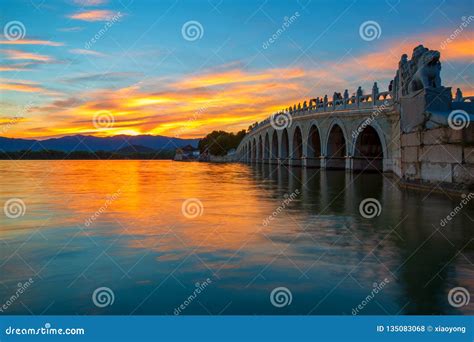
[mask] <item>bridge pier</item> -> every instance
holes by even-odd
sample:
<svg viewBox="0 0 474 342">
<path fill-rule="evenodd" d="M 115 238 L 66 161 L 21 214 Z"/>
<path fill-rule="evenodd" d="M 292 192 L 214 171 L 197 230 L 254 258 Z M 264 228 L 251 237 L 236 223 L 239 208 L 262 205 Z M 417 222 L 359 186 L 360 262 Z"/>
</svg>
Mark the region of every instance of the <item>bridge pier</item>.
<svg viewBox="0 0 474 342">
<path fill-rule="evenodd" d="M 301 163 L 302 167 L 306 168 L 307 166 L 307 159 L 305 156 L 301 158 Z"/>
<path fill-rule="evenodd" d="M 326 169 L 326 157 L 323 155 L 321 155 L 320 158 L 320 168 L 322 169 Z"/>
<path fill-rule="evenodd" d="M 345 170 L 348 171 L 352 171 L 353 169 L 353 160 L 352 156 L 348 155 L 344 157 L 346 158 L 345 162 Z"/>
</svg>

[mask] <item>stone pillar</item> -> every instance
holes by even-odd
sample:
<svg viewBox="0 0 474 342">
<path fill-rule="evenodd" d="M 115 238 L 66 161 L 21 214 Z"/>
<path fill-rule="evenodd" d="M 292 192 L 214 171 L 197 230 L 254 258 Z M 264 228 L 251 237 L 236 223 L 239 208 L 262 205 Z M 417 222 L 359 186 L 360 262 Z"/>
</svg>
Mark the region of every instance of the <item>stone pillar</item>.
<svg viewBox="0 0 474 342">
<path fill-rule="evenodd" d="M 318 158 L 320 158 L 320 168 L 322 169 L 326 169 L 326 157 L 323 155 L 322 155 Z"/>
<path fill-rule="evenodd" d="M 345 169 L 347 172 L 351 172 L 353 169 L 353 160 L 352 156 L 348 155 L 346 156 L 345 157 Z"/>
<path fill-rule="evenodd" d="M 307 165 L 307 157 L 305 156 L 304 155 L 301 159 L 301 165 L 302 167 L 306 167 Z"/>
<path fill-rule="evenodd" d="M 356 102 L 358 109 L 360 105 L 360 98 L 362 97 L 363 93 L 362 88 L 361 90 L 361 86 L 359 86 L 357 90 L 355 95 L 356 99 Z"/>
<path fill-rule="evenodd" d="M 376 106 L 376 102 L 379 92 L 379 91 L 378 87 L 377 82 L 374 82 L 374 84 L 372 90 L 372 100 L 374 108 Z"/>
<path fill-rule="evenodd" d="M 462 102 L 463 95 L 461 89 L 459 88 L 457 88 L 455 96 L 454 102 Z"/>
</svg>

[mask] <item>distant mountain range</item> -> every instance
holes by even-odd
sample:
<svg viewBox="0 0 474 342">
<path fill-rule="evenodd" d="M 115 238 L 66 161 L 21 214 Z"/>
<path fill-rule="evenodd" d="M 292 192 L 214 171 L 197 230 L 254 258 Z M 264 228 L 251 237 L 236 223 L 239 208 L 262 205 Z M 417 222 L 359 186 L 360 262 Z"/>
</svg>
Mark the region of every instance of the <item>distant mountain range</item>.
<svg viewBox="0 0 474 342">
<path fill-rule="evenodd" d="M 109 137 L 98 137 L 82 135 L 74 135 L 57 138 L 42 140 L 19 139 L 0 137 L 0 152 L 31 151 L 52 150 L 66 152 L 82 151 L 93 152 L 102 151 L 113 152 L 111 151 L 131 152 L 138 149 L 138 152 L 145 152 L 172 150 L 189 145 L 197 147 L 199 139 L 188 139 L 172 138 L 164 136 L 142 135 L 136 136 L 120 135 Z"/>
</svg>

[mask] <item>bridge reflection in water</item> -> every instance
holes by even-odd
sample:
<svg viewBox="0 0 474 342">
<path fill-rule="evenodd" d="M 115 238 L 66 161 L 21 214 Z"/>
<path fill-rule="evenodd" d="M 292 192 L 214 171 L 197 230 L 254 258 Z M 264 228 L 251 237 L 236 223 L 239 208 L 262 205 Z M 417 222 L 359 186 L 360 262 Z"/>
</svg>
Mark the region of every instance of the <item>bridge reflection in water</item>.
<svg viewBox="0 0 474 342">
<path fill-rule="evenodd" d="M 280 166 L 264 164 L 248 165 L 256 181 L 269 196 L 280 200 L 297 191 L 301 194 L 299 198 L 289 204 L 288 210 L 297 228 L 292 237 L 287 237 L 288 248 L 301 257 L 311 251 L 313 266 L 321 268 L 320 263 L 327 263 L 331 269 L 321 269 L 321 281 L 332 272 L 340 274 L 340 287 L 333 291 L 343 297 L 342 289 L 354 294 L 367 277 L 380 280 L 388 277 L 392 283 L 386 290 L 389 294 L 381 295 L 380 301 L 388 314 L 413 314 L 474 313 L 472 306 L 464 306 L 457 311 L 447 303 L 447 294 L 454 286 L 474 287 L 472 264 L 474 257 L 473 228 L 474 206 L 467 207 L 451 223 L 448 230 L 440 226 L 440 218 L 448 214 L 450 210 L 459 204 L 459 199 L 448 200 L 445 196 L 400 190 L 396 184 L 396 177 L 389 174 L 367 173 L 351 173 L 343 171 Z M 365 219 L 360 216 L 359 203 L 365 198 L 375 198 L 381 203 L 382 209 L 380 215 L 372 219 Z M 335 313 L 338 311 L 329 308 L 323 301 L 315 312 Z M 387 295 L 391 297 L 389 301 L 385 301 Z"/>
</svg>

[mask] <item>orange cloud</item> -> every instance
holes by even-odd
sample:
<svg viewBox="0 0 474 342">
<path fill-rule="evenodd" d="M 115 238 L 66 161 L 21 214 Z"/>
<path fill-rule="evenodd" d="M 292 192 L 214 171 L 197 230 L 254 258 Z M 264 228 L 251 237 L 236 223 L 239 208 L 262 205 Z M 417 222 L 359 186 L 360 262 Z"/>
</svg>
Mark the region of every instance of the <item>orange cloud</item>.
<svg viewBox="0 0 474 342">
<path fill-rule="evenodd" d="M 92 11 L 87 11 L 76 13 L 72 15 L 69 16 L 69 18 L 78 20 L 89 21 L 91 22 L 96 21 L 106 21 L 117 15 L 117 13 L 112 11 L 106 10 L 90 10 Z"/>
<path fill-rule="evenodd" d="M 0 52 L 6 55 L 8 59 L 13 60 L 29 60 L 45 62 L 49 62 L 53 60 L 51 57 L 34 53 L 31 53 L 18 50 L 1 50 Z"/>
<path fill-rule="evenodd" d="M 25 71 L 28 69 L 26 69 L 20 65 L 0 65 L 0 71 L 4 72 L 9 71 Z"/>
<path fill-rule="evenodd" d="M 53 46 L 63 46 L 64 44 L 62 43 L 44 40 L 36 40 L 21 39 L 17 40 L 0 40 L 0 45 L 34 45 Z"/>
<path fill-rule="evenodd" d="M 0 83 L 0 90 L 7 91 L 29 92 L 39 92 L 43 90 L 41 87 L 33 85 L 18 83 Z"/>
<path fill-rule="evenodd" d="M 180 82 L 176 84 L 179 87 L 184 87 L 188 88 L 197 87 L 206 87 L 226 84 L 241 83 L 256 82 L 260 81 L 271 80 L 278 78 L 288 79 L 302 77 L 304 74 L 303 70 L 299 69 L 291 69 L 287 70 L 279 69 L 275 69 L 264 73 L 247 73 L 241 70 L 232 70 L 219 73 L 213 73 L 196 76 Z"/>
<path fill-rule="evenodd" d="M 120 134 L 160 134 L 184 137 L 199 137 L 214 129 L 225 129 L 234 131 L 248 128 L 249 123 L 262 119 L 276 109 L 288 104 L 292 98 L 301 98 L 307 90 L 304 82 L 309 82 L 308 76 L 302 69 L 271 69 L 256 71 L 247 71 L 235 68 L 227 71 L 208 72 L 178 81 L 171 77 L 161 83 L 169 85 L 157 90 L 155 81 L 112 90 L 105 89 L 95 90 L 80 94 L 77 99 L 65 99 L 31 109 L 30 114 L 31 120 L 12 129 L 19 129 L 13 134 L 24 137 L 58 136 L 78 133 L 105 136 Z M 91 119 L 100 111 L 105 111 L 114 117 L 114 126 L 96 130 Z"/>
<path fill-rule="evenodd" d="M 97 89 L 80 93 L 70 97 L 56 96 L 53 101 L 31 109 L 28 121 L 10 128 L 15 137 L 47 137 L 81 133 L 102 136 L 121 134 L 158 134 L 183 137 L 200 137 L 215 129 L 235 131 L 247 128 L 249 124 L 263 119 L 275 111 L 326 93 L 331 97 L 334 91 L 342 91 L 347 88 L 352 93 L 360 85 L 370 88 L 374 81 L 378 81 L 380 90 L 387 90 L 388 82 L 395 74 L 400 56 L 404 53 L 411 55 L 414 47 L 421 43 L 431 49 L 441 50 L 442 62 L 462 62 L 472 60 L 473 52 L 469 45 L 469 35 L 461 36 L 441 48 L 443 41 L 450 35 L 439 33 L 426 36 L 414 37 L 406 41 L 391 40 L 368 53 L 346 56 L 343 60 L 322 62 L 320 67 L 309 69 L 297 67 L 246 70 L 237 64 L 230 64 L 186 77 L 163 77 L 156 79 L 147 79 L 139 83 L 116 89 Z M 134 79 L 122 71 L 108 75 L 84 74 L 74 78 L 74 83 L 78 85 L 98 79 L 114 79 L 119 76 L 121 81 Z M 108 111 L 114 118 L 114 126 L 97 130 L 91 120 L 98 111 Z M 40 86 L 34 84 L 14 85 L 21 82 L 6 82 L 5 87 L 18 91 L 32 91 Z M 444 80 L 448 86 L 456 87 L 462 85 L 455 80 Z M 473 94 L 472 87 L 463 88 L 464 95 Z M 76 48 L 72 53 L 87 53 Z M 466 85 L 466 80 L 461 84 Z"/>
</svg>

